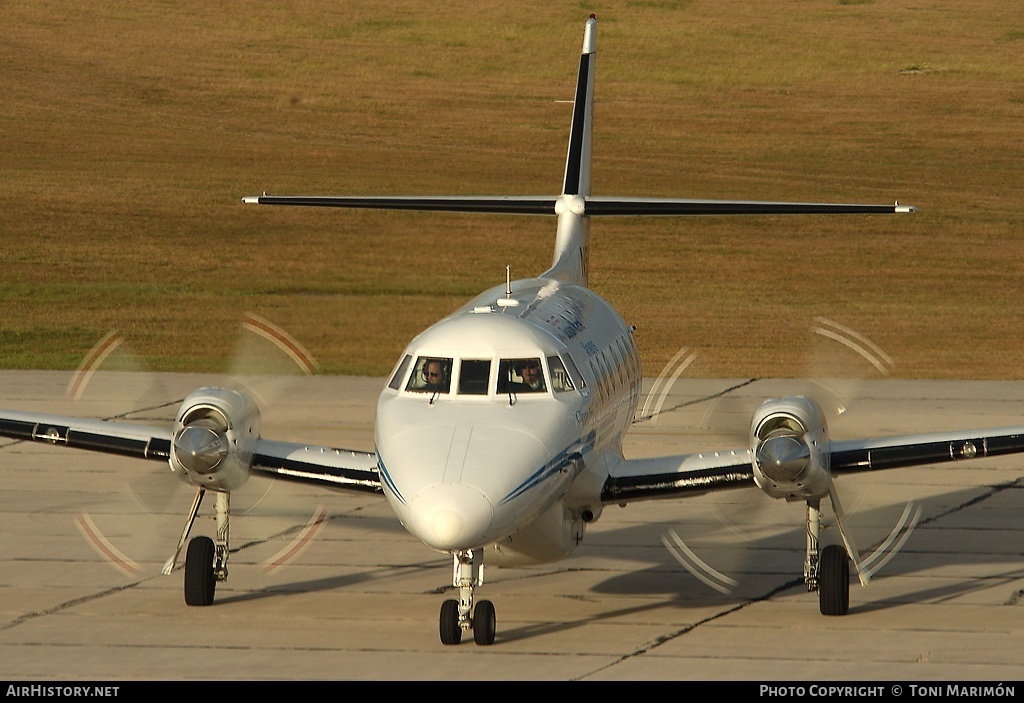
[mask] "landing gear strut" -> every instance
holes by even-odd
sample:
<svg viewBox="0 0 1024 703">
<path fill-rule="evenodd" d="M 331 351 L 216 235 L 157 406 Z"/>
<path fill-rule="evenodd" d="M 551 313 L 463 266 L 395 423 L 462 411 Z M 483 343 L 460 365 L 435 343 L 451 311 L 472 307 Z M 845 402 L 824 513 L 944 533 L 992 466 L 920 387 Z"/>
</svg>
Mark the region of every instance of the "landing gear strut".
<svg viewBox="0 0 1024 703">
<path fill-rule="evenodd" d="M 809 591 L 817 591 L 819 598 L 819 610 L 824 615 L 847 615 L 849 608 L 849 558 L 845 547 L 837 544 L 828 545 L 819 553 L 819 541 L 821 526 L 820 500 L 807 501 L 807 551 L 804 571 L 806 583 Z"/>
<path fill-rule="evenodd" d="M 496 628 L 495 608 L 490 600 L 479 600 L 474 609 L 474 589 L 483 584 L 483 549 L 459 551 L 453 555 L 453 585 L 459 589 L 459 600 L 450 599 L 443 602 L 440 613 L 439 630 L 441 642 L 446 645 L 460 644 L 464 632 L 473 630 L 475 642 L 479 645 L 489 645 L 494 643 Z"/>
<path fill-rule="evenodd" d="M 191 606 L 207 606 L 213 603 L 217 581 L 226 581 L 228 574 L 227 564 L 229 552 L 228 544 L 230 507 L 230 493 L 218 492 L 216 503 L 216 541 L 208 537 L 202 536 L 191 539 L 186 553 L 184 587 L 185 603 Z M 174 554 L 164 565 L 163 573 L 168 575 L 173 572 L 179 555 L 187 539 L 196 518 L 205 493 L 205 488 L 199 488 L 191 508 L 183 531 Z"/>
</svg>

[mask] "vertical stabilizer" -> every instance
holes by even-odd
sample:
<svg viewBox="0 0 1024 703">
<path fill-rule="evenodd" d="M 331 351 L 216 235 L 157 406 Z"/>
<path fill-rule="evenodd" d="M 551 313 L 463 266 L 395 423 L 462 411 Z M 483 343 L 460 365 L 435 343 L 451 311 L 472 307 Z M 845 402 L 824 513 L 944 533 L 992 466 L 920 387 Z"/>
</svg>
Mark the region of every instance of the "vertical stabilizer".
<svg viewBox="0 0 1024 703">
<path fill-rule="evenodd" d="M 575 95 L 569 143 L 562 194 L 567 195 L 589 196 L 591 192 L 591 169 L 593 106 L 593 83 L 595 51 L 596 17 L 592 15 L 586 24 Z"/>
<path fill-rule="evenodd" d="M 589 223 L 585 210 L 585 199 L 591 195 L 591 169 L 593 110 L 593 87 L 596 50 L 596 17 L 592 14 L 586 23 L 575 94 L 562 193 L 555 207 L 558 219 L 554 256 L 551 268 L 542 275 L 587 286 Z"/>
</svg>

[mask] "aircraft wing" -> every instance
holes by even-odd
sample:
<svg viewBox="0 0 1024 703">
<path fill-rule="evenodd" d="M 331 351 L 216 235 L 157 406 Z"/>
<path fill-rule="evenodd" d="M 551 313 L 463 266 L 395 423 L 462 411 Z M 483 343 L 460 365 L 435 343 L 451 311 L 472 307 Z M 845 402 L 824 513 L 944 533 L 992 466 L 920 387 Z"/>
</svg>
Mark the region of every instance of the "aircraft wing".
<svg viewBox="0 0 1024 703">
<path fill-rule="evenodd" d="M 831 470 L 834 474 L 899 468 L 1013 454 L 1024 453 L 1024 427 L 1005 428 L 837 441 L 830 442 L 829 457 Z M 621 462 L 610 474 L 602 490 L 602 502 L 606 504 L 623 503 L 673 497 L 747 485 L 753 482 L 752 452 L 749 448 L 733 450 L 628 460 Z"/>
<path fill-rule="evenodd" d="M 376 453 L 372 453 L 333 448 L 309 446 L 261 439 L 258 443 L 252 466 L 252 473 L 282 479 L 316 484 L 335 489 L 382 493 Z"/>
<path fill-rule="evenodd" d="M 171 453 L 172 434 L 171 429 L 104 420 L 0 410 L 0 437 L 94 451 L 168 463 Z M 381 493 L 376 454 L 342 449 L 312 446 L 259 439 L 256 443 L 250 470 L 250 474 L 315 484 L 336 489 Z"/>
<path fill-rule="evenodd" d="M 676 497 L 687 494 L 697 494 L 718 489 L 743 486 L 754 481 L 749 449 L 625 460 L 612 470 L 602 490 L 602 502 L 607 504 Z"/>
<path fill-rule="evenodd" d="M 846 472 L 897 468 L 1013 454 L 1024 452 L 1024 426 L 988 430 L 980 430 L 846 441 L 833 441 L 830 446 L 832 472 Z"/>
<path fill-rule="evenodd" d="M 166 462 L 170 456 L 171 433 L 170 429 L 119 422 L 109 422 L 103 420 L 0 410 L 0 436 L 61 446 Z"/>
</svg>

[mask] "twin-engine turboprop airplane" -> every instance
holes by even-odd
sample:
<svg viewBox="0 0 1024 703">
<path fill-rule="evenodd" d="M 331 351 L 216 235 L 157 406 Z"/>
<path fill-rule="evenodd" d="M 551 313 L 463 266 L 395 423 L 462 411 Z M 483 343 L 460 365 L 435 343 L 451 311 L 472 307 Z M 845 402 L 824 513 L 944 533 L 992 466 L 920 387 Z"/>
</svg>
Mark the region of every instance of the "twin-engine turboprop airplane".
<svg viewBox="0 0 1024 703">
<path fill-rule="evenodd" d="M 846 531 L 833 477 L 836 472 L 893 468 L 1024 451 L 1024 428 L 831 442 L 824 412 L 806 396 L 767 400 L 752 417 L 747 446 L 735 450 L 628 460 L 621 449 L 641 394 L 642 366 L 630 327 L 609 303 L 587 287 L 589 220 L 601 216 L 841 213 L 910 213 L 908 206 L 593 197 L 590 193 L 596 19 L 592 15 L 585 27 L 562 191 L 557 197 L 339 197 L 257 196 L 244 198 L 244 203 L 550 215 L 558 217 L 552 266 L 534 279 L 511 281 L 483 293 L 410 341 L 382 390 L 376 411 L 375 454 L 263 439 L 257 404 L 242 392 L 226 388 L 201 388 L 185 398 L 170 428 L 148 428 L 114 422 L 0 411 L 0 435 L 155 460 L 198 489 L 180 541 L 164 572 L 171 574 L 207 490 L 216 493 L 217 538 L 194 537 L 185 556 L 184 595 L 188 605 L 211 605 L 217 581 L 227 579 L 229 496 L 253 474 L 303 481 L 338 489 L 382 493 L 406 529 L 429 547 L 452 555 L 455 598 L 443 601 L 440 613 L 440 641 L 455 645 L 471 630 L 478 645 L 494 643 L 497 622 L 492 602 L 474 597 L 484 581 L 483 563 L 511 565 L 559 560 L 571 554 L 604 507 L 704 492 L 752 481 L 770 497 L 807 502 L 808 537 L 804 573 L 808 589 L 818 591 L 821 613 L 840 616 L 848 611 L 850 560 L 865 585 L 871 573 Z M 843 542 L 819 548 L 821 501 L 831 501 Z"/>
</svg>

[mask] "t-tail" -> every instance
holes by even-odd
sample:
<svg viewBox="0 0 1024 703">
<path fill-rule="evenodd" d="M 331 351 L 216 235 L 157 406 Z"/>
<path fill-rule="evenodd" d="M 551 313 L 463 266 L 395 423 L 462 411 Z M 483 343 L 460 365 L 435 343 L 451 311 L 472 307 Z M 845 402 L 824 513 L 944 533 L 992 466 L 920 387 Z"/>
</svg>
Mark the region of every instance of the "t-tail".
<svg viewBox="0 0 1024 703">
<path fill-rule="evenodd" d="M 588 280 L 589 221 L 591 217 L 611 216 L 837 214 L 911 213 L 915 207 L 896 203 L 892 205 L 638 198 L 591 196 L 594 77 L 596 49 L 596 17 L 592 14 L 586 23 L 573 106 L 572 119 L 562 192 L 559 196 L 278 196 L 267 195 L 243 197 L 243 202 L 250 204 L 305 206 L 530 215 L 557 215 L 557 227 L 552 266 L 541 276 L 585 286 Z"/>
</svg>

